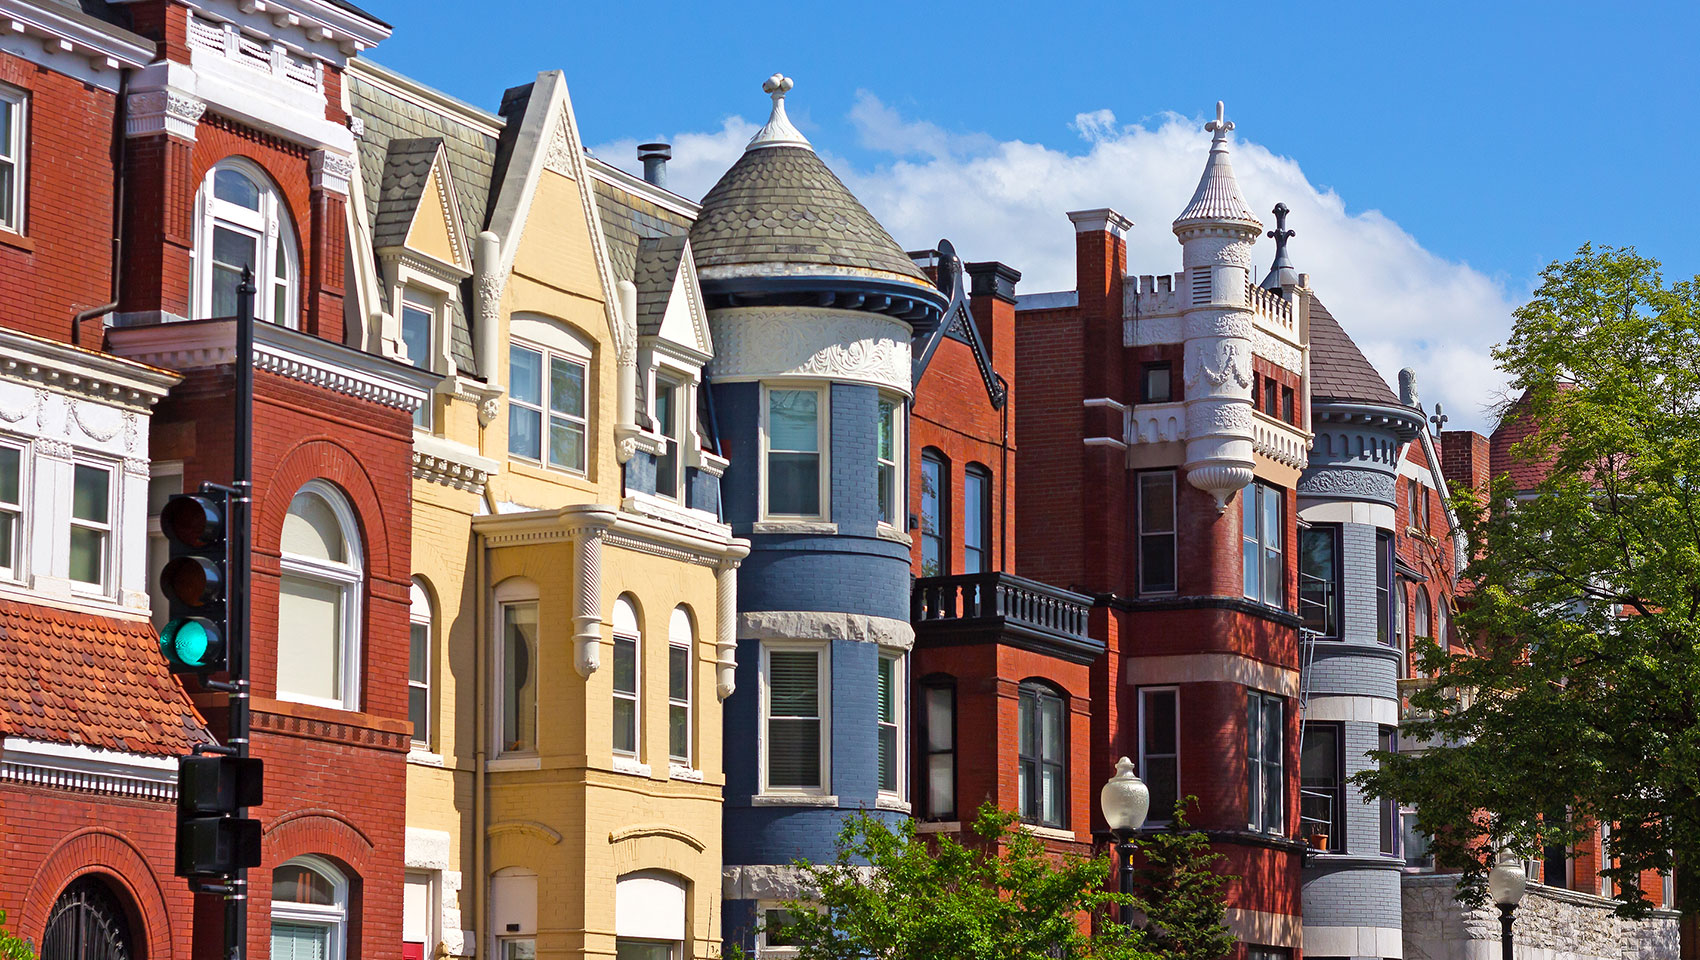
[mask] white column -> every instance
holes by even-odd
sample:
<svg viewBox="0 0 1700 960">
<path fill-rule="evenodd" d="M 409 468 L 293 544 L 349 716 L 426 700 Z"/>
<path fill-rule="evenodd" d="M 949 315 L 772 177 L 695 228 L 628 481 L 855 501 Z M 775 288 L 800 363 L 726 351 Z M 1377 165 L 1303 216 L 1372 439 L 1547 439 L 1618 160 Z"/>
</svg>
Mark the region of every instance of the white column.
<svg viewBox="0 0 1700 960">
<path fill-rule="evenodd" d="M 575 669 L 587 680 L 600 666 L 600 648 L 602 619 L 600 614 L 601 574 L 601 562 L 603 531 L 599 529 L 582 529 L 575 541 L 575 556 L 577 579 L 574 601 L 574 617 Z"/>
<path fill-rule="evenodd" d="M 716 568 L 717 593 L 716 630 L 717 694 L 719 699 L 723 701 L 735 691 L 736 649 L 736 601 L 738 560 L 726 560 Z"/>
</svg>

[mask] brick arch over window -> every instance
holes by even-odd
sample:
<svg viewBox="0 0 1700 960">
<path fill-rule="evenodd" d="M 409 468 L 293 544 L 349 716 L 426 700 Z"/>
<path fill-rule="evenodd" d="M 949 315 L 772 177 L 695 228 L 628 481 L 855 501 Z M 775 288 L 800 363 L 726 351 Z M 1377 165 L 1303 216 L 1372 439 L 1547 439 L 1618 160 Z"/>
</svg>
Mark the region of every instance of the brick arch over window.
<svg viewBox="0 0 1700 960">
<path fill-rule="evenodd" d="M 174 922 L 188 924 L 192 918 L 186 915 L 173 917 L 166 904 L 156 870 L 126 837 L 109 829 L 93 827 L 68 835 L 42 862 L 32 877 L 16 930 L 18 935 L 35 943 L 41 943 L 48 916 L 57 898 L 71 882 L 86 874 L 100 874 L 126 909 L 134 943 L 145 946 L 144 960 L 175 960 L 171 931 Z"/>
<path fill-rule="evenodd" d="M 293 812 L 269 825 L 262 837 L 262 859 L 267 869 L 249 871 L 250 903 L 269 920 L 272 889 L 272 869 L 298 857 L 311 856 L 328 861 L 347 881 L 346 944 L 343 955 L 350 958 L 369 956 L 362 941 L 366 907 L 366 881 L 385 871 L 378 869 L 371 840 L 348 820 L 329 809 L 308 809 Z M 402 877 L 400 865 L 394 865 L 389 871 L 398 890 Z M 374 927 L 381 927 L 381 919 L 374 918 Z"/>
<path fill-rule="evenodd" d="M 384 513 L 375 483 L 355 453 L 338 438 L 322 436 L 301 439 L 279 457 L 270 481 L 257 494 L 259 500 L 254 513 L 254 543 L 256 551 L 275 559 L 279 551 L 283 524 L 295 494 L 313 480 L 323 480 L 335 486 L 348 498 L 363 546 L 367 577 L 389 581 L 399 587 L 399 596 L 405 596 L 412 571 L 394 569 L 388 518 Z"/>
</svg>

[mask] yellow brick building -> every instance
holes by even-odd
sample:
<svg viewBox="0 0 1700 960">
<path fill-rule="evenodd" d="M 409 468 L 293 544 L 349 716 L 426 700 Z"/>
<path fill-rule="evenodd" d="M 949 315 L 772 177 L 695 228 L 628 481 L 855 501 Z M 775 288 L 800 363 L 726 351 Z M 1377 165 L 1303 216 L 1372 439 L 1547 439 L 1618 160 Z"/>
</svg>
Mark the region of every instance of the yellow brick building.
<svg viewBox="0 0 1700 960">
<path fill-rule="evenodd" d="M 642 960 L 707 957 L 718 940 L 721 856 L 721 700 L 731 693 L 736 567 L 749 548 L 718 520 L 720 459 L 701 373 L 713 350 L 685 235 L 695 206 L 585 155 L 560 73 L 508 90 L 497 113 L 486 113 L 371 64 L 356 63 L 344 93 L 362 143 L 350 211 L 349 338 L 444 375 L 416 430 L 413 495 L 415 748 L 409 758 L 405 956 L 602 957 Z"/>
</svg>

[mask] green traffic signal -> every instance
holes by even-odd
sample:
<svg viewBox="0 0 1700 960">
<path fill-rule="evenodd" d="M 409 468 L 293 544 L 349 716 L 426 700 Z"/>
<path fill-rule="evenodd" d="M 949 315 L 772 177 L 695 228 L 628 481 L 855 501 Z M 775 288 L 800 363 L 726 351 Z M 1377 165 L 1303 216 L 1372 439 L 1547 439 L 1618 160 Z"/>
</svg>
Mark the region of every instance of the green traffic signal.
<svg viewBox="0 0 1700 960">
<path fill-rule="evenodd" d="M 225 657 L 225 640 L 218 624 L 205 618 L 183 618 L 169 622 L 159 636 L 161 649 L 172 672 L 205 672 L 223 669 Z"/>
</svg>

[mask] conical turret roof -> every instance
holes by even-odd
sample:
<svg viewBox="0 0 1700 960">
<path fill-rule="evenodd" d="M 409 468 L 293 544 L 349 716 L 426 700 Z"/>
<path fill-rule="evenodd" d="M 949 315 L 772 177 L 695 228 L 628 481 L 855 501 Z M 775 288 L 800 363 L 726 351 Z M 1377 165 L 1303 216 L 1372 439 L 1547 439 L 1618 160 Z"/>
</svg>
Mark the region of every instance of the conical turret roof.
<svg viewBox="0 0 1700 960">
<path fill-rule="evenodd" d="M 773 115 L 737 161 L 705 196 L 689 237 L 699 272 L 704 281 L 733 277 L 837 275 L 906 281 L 932 289 L 932 285 L 892 237 L 824 163 L 784 114 L 783 97 L 792 88 L 791 80 L 775 75 L 763 86 L 774 99 Z"/>
<path fill-rule="evenodd" d="M 1309 342 L 1311 354 L 1311 393 L 1316 402 L 1341 401 L 1396 405 L 1400 401 L 1342 326 L 1319 300 L 1312 296 L 1309 309 Z"/>
<path fill-rule="evenodd" d="M 1262 224 L 1251 212 L 1239 189 L 1229 158 L 1227 132 L 1235 128 L 1233 122 L 1225 119 L 1224 103 L 1217 101 L 1217 119 L 1206 124 L 1206 129 L 1215 133 L 1205 168 L 1191 201 L 1174 222 L 1176 228 L 1200 222 L 1222 222 L 1244 224 L 1255 230 L 1261 230 Z"/>
</svg>

